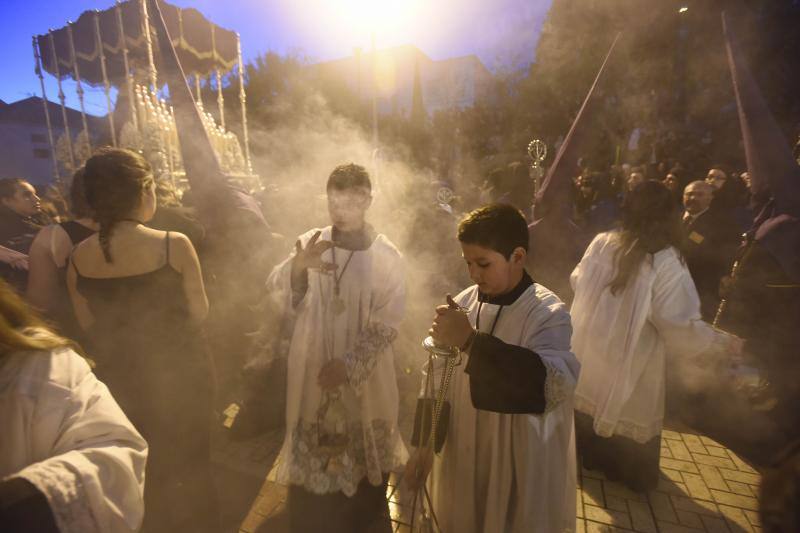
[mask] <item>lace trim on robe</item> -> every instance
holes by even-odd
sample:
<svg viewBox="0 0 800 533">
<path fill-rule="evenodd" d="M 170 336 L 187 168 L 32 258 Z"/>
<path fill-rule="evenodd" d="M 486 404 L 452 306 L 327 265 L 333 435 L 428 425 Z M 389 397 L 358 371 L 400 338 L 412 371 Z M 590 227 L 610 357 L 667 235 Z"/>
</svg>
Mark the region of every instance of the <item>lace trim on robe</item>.
<svg viewBox="0 0 800 533">
<path fill-rule="evenodd" d="M 660 434 L 663 428 L 663 418 L 659 418 L 646 425 L 638 424 L 625 420 L 618 420 L 615 424 L 609 421 L 597 420 L 594 415 L 595 411 L 595 405 L 582 397 L 576 395 L 574 402 L 575 409 L 592 417 L 595 433 L 602 437 L 611 437 L 615 435 L 626 437 L 631 439 L 639 443 L 645 443 Z"/>
<path fill-rule="evenodd" d="M 78 532 L 82 533 L 100 531 L 99 527 L 88 503 L 88 498 L 84 491 L 80 477 L 68 468 L 63 466 L 44 463 L 37 463 L 26 468 L 19 474 L 34 485 L 45 495 L 59 529 L 63 533 Z"/>
<path fill-rule="evenodd" d="M 542 358 L 541 360 L 545 367 L 546 373 L 546 377 L 544 385 L 545 406 L 544 415 L 557 407 L 571 394 L 571 390 L 566 381 L 562 372 L 559 368 Z"/>
<path fill-rule="evenodd" d="M 359 334 L 352 349 L 344 355 L 344 359 L 349 383 L 357 395 L 361 394 L 364 382 L 370 377 L 376 365 L 378 355 L 388 348 L 397 336 L 397 331 L 389 326 L 375 322 L 367 325 Z"/>
<path fill-rule="evenodd" d="M 333 455 L 318 446 L 318 424 L 301 420 L 293 431 L 292 438 L 291 462 L 288 466 L 288 483 L 299 485 L 316 494 L 323 494 L 340 491 L 349 497 L 354 495 L 362 479 L 366 477 L 374 487 L 382 483 L 384 473 L 395 470 L 404 464 L 405 459 L 398 450 L 400 437 L 399 432 L 393 430 L 393 425 L 389 420 L 375 419 L 366 427 L 360 422 L 349 423 L 347 431 L 349 439 L 344 452 Z"/>
</svg>

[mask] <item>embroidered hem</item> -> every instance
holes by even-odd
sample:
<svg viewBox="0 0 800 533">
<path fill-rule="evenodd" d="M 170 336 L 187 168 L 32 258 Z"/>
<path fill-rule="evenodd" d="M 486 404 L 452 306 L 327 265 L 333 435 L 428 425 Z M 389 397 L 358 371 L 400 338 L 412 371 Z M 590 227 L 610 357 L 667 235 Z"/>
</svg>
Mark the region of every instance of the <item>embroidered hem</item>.
<svg viewBox="0 0 800 533">
<path fill-rule="evenodd" d="M 643 444 L 649 441 L 660 434 L 663 428 L 663 417 L 659 417 L 648 424 L 635 423 L 628 420 L 621 420 L 614 421 L 606 419 L 597 419 L 595 415 L 596 407 L 593 403 L 581 397 L 576 395 L 574 401 L 575 409 L 580 412 L 592 417 L 594 430 L 596 434 L 602 437 L 611 437 L 615 435 L 626 437 Z"/>
<path fill-rule="evenodd" d="M 299 485 L 316 494 L 323 494 L 340 491 L 349 497 L 355 494 L 360 481 L 366 477 L 372 485 L 377 486 L 383 482 L 383 475 L 402 466 L 406 459 L 397 426 L 387 420 L 375 419 L 366 427 L 359 421 L 347 425 L 347 442 L 342 451 L 331 451 L 318 445 L 319 423 L 300 420 L 292 432 L 288 454 L 280 459 L 287 462 L 284 468 L 280 469 L 277 481 L 281 483 Z"/>
</svg>

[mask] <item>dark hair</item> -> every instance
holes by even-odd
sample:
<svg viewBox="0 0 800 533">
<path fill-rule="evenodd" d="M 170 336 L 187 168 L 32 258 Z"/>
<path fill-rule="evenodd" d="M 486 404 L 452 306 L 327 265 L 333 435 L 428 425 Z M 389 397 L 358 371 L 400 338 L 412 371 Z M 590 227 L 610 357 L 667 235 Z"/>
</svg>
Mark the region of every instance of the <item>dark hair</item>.
<svg viewBox="0 0 800 533">
<path fill-rule="evenodd" d="M 364 167 L 353 163 L 338 165 L 331 173 L 328 179 L 326 188 L 329 192 L 331 189 L 340 191 L 349 189 L 360 188 L 365 188 L 371 192 L 371 182 L 368 173 Z"/>
<path fill-rule="evenodd" d="M 83 218 L 92 217 L 92 211 L 86 199 L 84 181 L 84 167 L 81 167 L 74 173 L 69 191 L 69 209 L 73 216 L 77 218 Z"/>
<path fill-rule="evenodd" d="M 127 149 L 105 147 L 97 151 L 85 164 L 84 177 L 84 188 L 86 199 L 100 228 L 98 234 L 101 247 L 106 261 L 111 263 L 110 239 L 114 226 L 138 207 L 142 197 L 142 191 L 153 182 L 152 168 L 142 155 Z"/>
<path fill-rule="evenodd" d="M 512 205 L 504 204 L 491 204 L 474 210 L 466 215 L 458 225 L 457 237 L 461 243 L 476 244 L 496 251 L 509 259 L 516 248 L 521 247 L 527 251 L 529 238 L 527 222 L 521 212 Z"/>
<path fill-rule="evenodd" d="M 619 234 L 620 246 L 615 255 L 615 266 L 616 274 L 610 285 L 611 293 L 615 295 L 624 289 L 647 256 L 670 246 L 675 247 L 681 255 L 683 236 L 677 209 L 670 192 L 664 184 L 655 180 L 646 180 L 631 189 L 622 204 L 622 227 Z"/>
<path fill-rule="evenodd" d="M 13 197 L 17 192 L 19 187 L 24 184 L 29 182 L 21 178 L 5 178 L 0 180 L 0 199 L 8 199 Z"/>
</svg>

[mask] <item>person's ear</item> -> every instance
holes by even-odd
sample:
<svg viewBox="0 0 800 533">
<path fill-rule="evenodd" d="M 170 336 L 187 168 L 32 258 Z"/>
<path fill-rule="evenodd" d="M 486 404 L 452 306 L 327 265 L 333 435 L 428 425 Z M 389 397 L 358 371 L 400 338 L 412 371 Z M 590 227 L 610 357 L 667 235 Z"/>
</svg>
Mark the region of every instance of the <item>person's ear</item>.
<svg viewBox="0 0 800 533">
<path fill-rule="evenodd" d="M 524 266 L 526 260 L 527 254 L 526 250 L 522 246 L 516 247 L 512 253 L 511 260 L 513 264 L 519 264 Z"/>
</svg>

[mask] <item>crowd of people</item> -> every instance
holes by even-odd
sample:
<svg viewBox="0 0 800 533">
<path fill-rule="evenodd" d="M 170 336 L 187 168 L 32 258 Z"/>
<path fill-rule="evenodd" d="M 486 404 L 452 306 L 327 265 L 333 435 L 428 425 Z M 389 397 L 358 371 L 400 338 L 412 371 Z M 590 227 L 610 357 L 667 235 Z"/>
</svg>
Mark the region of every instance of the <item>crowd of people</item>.
<svg viewBox="0 0 800 533">
<path fill-rule="evenodd" d="M 211 433 L 231 384 L 221 366 L 244 367 L 243 350 L 262 358 L 273 373 L 284 360 L 282 387 L 255 389 L 265 403 L 281 404 L 285 438 L 274 470 L 277 481 L 289 486 L 287 507 L 291 532 L 391 532 L 386 494 L 389 475 L 398 473 L 411 490 L 430 490 L 430 504 L 443 532 L 570 532 L 575 524 L 576 459 L 639 492 L 657 485 L 661 435 L 671 395 L 692 401 L 744 359 L 763 370 L 760 395 L 773 401 L 757 414 L 773 418 L 780 434 L 768 436 L 781 445 L 798 437 L 796 363 L 800 294 L 782 257 L 745 239 L 755 215 L 747 178 L 716 164 L 697 180 L 679 165 L 576 170 L 571 199 L 579 246 L 567 290 L 541 285 L 529 259 L 539 251 L 530 241 L 529 224 L 535 220 L 534 182 L 521 162 L 494 171 L 456 208 L 432 197 L 408 224 L 428 220 L 418 243 L 396 243 L 368 221 L 374 193 L 368 171 L 354 163 L 336 166 L 325 181 L 329 225 L 300 229 L 297 239 L 263 235 L 268 251 L 222 266 L 207 244 L 234 239 L 229 235 L 210 235 L 192 214 L 190 192 L 182 197 L 157 179 L 140 153 L 102 147 L 70 181 L 69 212 L 58 219 L 45 215 L 35 188 L 23 179 L 0 179 L 0 337 L 0 522 L 13 531 L 221 531 L 220 512 L 211 463 Z M 436 428 L 427 427 L 438 384 L 448 367 L 443 358 L 433 358 L 419 368 L 420 391 L 412 440 L 398 426 L 402 401 L 396 362 L 411 290 L 423 290 L 439 301 L 428 333 L 438 345 L 456 347 L 463 364 L 454 367 Z M 473 282 L 456 296 L 440 294 L 443 284 L 429 279 L 409 288 L 409 273 L 421 257 L 437 257 L 443 270 L 429 276 Z M 242 324 L 260 326 L 261 334 L 248 336 Z M 461 275 L 446 269 L 461 262 Z M 771 310 L 752 312 L 759 301 Z"/>
</svg>

